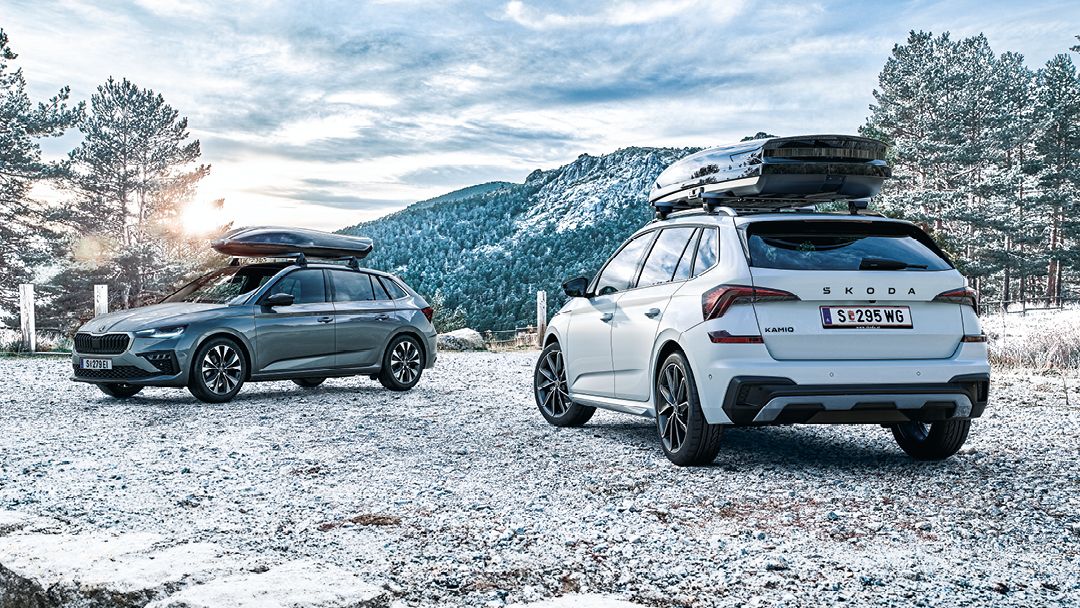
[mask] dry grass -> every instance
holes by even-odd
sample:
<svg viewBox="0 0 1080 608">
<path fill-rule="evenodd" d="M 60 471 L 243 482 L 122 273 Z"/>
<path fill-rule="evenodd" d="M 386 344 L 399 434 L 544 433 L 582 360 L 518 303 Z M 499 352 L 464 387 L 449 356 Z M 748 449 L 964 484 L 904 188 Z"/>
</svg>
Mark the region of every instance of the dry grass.
<svg viewBox="0 0 1080 608">
<path fill-rule="evenodd" d="M 1068 308 L 1056 310 L 1041 310 L 1024 313 L 999 313 L 983 316 L 982 321 L 983 330 L 987 334 L 989 355 L 992 364 L 1005 367 L 1021 367 L 1035 370 L 1068 369 L 1080 369 L 1080 308 Z"/>
</svg>

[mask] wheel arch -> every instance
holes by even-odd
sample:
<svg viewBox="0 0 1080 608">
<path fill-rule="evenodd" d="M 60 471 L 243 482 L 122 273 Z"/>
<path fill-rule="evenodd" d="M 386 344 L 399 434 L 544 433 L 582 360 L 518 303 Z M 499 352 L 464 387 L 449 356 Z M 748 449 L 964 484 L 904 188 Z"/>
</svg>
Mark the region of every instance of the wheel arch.
<svg viewBox="0 0 1080 608">
<path fill-rule="evenodd" d="M 422 359 L 425 369 L 427 366 L 429 353 L 427 343 L 423 336 L 413 328 L 409 327 L 402 327 L 392 333 L 388 338 L 383 346 L 382 353 L 379 358 L 379 366 L 381 370 L 383 360 L 386 355 L 387 350 L 392 342 L 400 336 L 407 335 L 413 338 L 419 345 L 421 351 Z"/>
<path fill-rule="evenodd" d="M 226 329 L 219 329 L 203 335 L 195 342 L 190 351 L 191 355 L 188 359 L 188 371 L 187 376 L 190 377 L 195 361 L 194 355 L 203 344 L 212 339 L 221 337 L 230 339 L 238 344 L 247 364 L 247 370 L 245 376 L 245 381 L 250 381 L 254 368 L 253 351 L 252 347 L 247 338 L 238 332 L 230 331 Z"/>
</svg>

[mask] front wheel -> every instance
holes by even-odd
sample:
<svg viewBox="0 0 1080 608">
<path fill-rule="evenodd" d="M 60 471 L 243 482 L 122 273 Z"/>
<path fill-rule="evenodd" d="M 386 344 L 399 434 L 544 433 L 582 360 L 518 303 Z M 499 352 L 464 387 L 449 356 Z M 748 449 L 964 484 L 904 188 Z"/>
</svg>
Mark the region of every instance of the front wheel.
<svg viewBox="0 0 1080 608">
<path fill-rule="evenodd" d="M 903 451 L 917 460 L 931 461 L 945 459 L 956 453 L 962 446 L 966 440 L 970 430 L 971 423 L 970 419 L 952 419 L 929 423 L 917 422 L 907 422 L 893 425 L 891 430 L 896 441 Z"/>
<path fill-rule="evenodd" d="M 424 367 L 421 347 L 416 338 L 408 335 L 400 335 L 393 339 L 388 346 L 384 354 L 381 368 L 377 377 L 380 383 L 386 388 L 392 391 L 407 391 L 414 387 L 420 378 Z"/>
<path fill-rule="evenodd" d="M 144 387 L 141 385 L 122 383 L 107 383 L 105 384 L 97 384 L 97 387 L 104 393 L 109 396 L 122 399 L 132 397 L 141 391 Z"/>
<path fill-rule="evenodd" d="M 247 376 L 248 363 L 238 344 L 230 338 L 221 337 L 208 340 L 198 348 L 193 358 L 188 388 L 192 395 L 203 402 L 212 403 L 222 403 L 231 400 L 240 390 Z"/>
<path fill-rule="evenodd" d="M 559 343 L 552 343 L 542 351 L 534 372 L 534 396 L 538 407 L 543 417 L 551 424 L 558 427 L 578 427 L 583 425 L 595 414 L 595 408 L 574 403 L 569 397 L 565 364 Z"/>
<path fill-rule="evenodd" d="M 704 416 L 692 371 L 684 355 L 680 352 L 675 352 L 667 357 L 662 364 L 655 383 L 656 408 L 655 413 L 658 432 L 664 452 L 670 461 L 679 466 L 696 466 L 710 464 L 718 453 L 723 429 L 722 425 L 708 423 Z"/>
</svg>

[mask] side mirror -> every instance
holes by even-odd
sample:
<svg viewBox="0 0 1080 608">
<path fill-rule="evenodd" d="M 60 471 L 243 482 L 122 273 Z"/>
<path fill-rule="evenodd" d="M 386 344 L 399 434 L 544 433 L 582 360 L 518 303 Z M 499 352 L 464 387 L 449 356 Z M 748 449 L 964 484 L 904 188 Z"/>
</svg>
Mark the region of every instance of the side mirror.
<svg viewBox="0 0 1080 608">
<path fill-rule="evenodd" d="M 578 277 L 567 281 L 562 285 L 563 289 L 567 296 L 572 297 L 587 297 L 587 291 L 589 284 L 589 280 L 582 277 Z"/>
<path fill-rule="evenodd" d="M 270 295 L 264 300 L 263 305 L 269 307 L 290 306 L 294 304 L 295 298 L 293 294 L 281 292 Z"/>
</svg>

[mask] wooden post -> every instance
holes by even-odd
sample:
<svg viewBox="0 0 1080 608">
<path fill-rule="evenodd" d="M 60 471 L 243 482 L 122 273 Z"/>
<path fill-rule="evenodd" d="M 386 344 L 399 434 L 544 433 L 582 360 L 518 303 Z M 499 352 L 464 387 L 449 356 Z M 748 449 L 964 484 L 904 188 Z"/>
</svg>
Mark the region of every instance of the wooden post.
<svg viewBox="0 0 1080 608">
<path fill-rule="evenodd" d="M 108 286 L 103 284 L 94 285 L 94 316 L 97 317 L 108 313 Z"/>
<path fill-rule="evenodd" d="M 537 347 L 543 347 L 544 336 L 546 332 L 547 320 L 547 313 L 546 292 L 542 290 L 537 292 Z"/>
<path fill-rule="evenodd" d="M 20 316 L 23 348 L 32 353 L 36 351 L 36 332 L 34 286 L 31 284 L 20 284 L 19 288 L 20 298 Z"/>
</svg>

